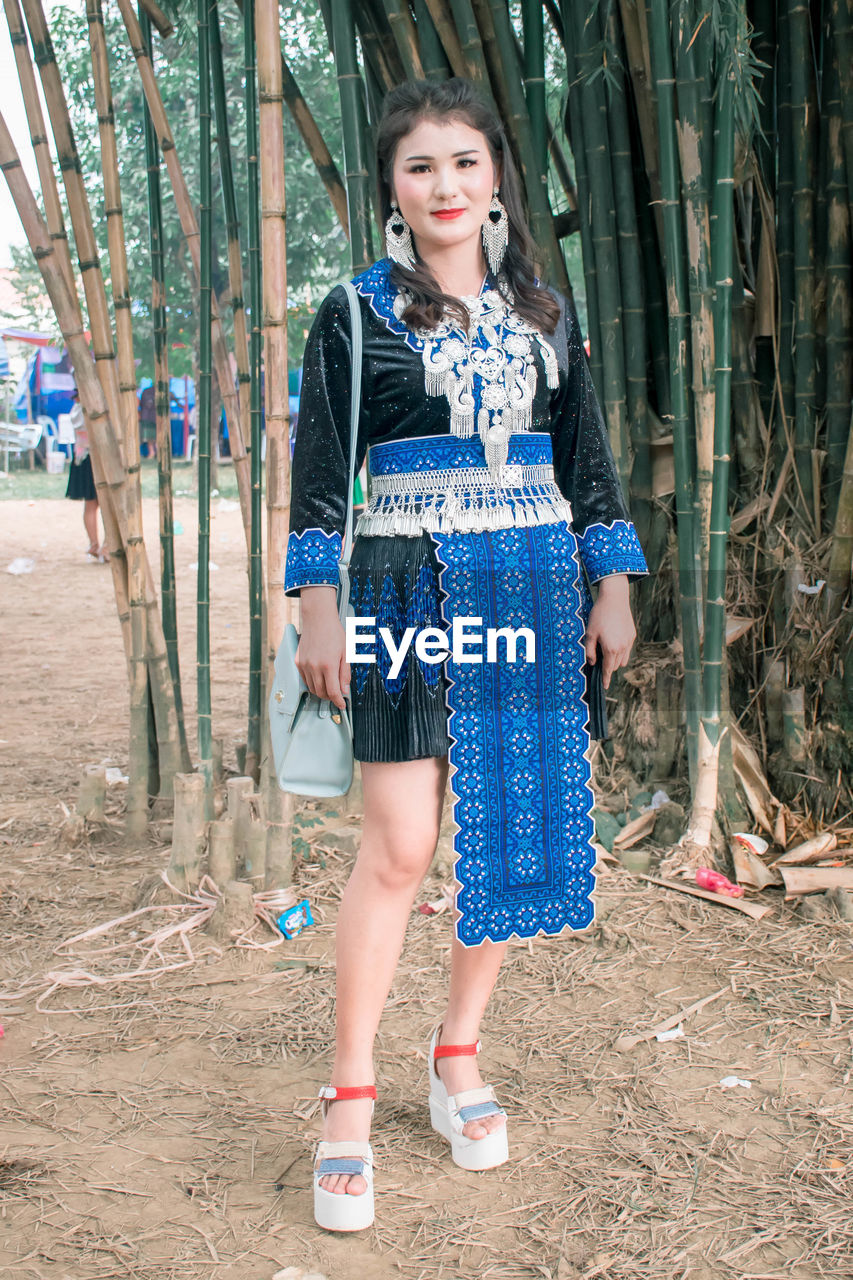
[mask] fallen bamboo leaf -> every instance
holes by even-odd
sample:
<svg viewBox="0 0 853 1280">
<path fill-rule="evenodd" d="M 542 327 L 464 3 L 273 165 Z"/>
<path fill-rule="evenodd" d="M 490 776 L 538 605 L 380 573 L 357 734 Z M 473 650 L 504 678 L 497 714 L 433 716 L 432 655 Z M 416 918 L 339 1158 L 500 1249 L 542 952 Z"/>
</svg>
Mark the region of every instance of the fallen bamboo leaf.
<svg viewBox="0 0 853 1280">
<path fill-rule="evenodd" d="M 754 625 L 755 619 L 736 615 L 727 615 L 726 622 L 725 642 L 727 646 L 740 638 Z"/>
<path fill-rule="evenodd" d="M 853 889 L 853 868 L 813 867 L 792 866 L 781 868 L 787 896 L 796 896 L 805 894 L 818 893 L 836 888 Z"/>
<path fill-rule="evenodd" d="M 620 1051 L 628 1051 L 640 1043 L 655 1038 L 661 1033 L 676 1027 L 692 1014 L 700 1010 L 710 1003 L 731 990 L 728 985 L 682 1009 L 646 1031 L 640 1033 L 620 1035 L 614 1042 L 614 1048 Z"/>
<path fill-rule="evenodd" d="M 730 849 L 733 861 L 736 879 L 739 884 L 761 889 L 771 884 L 782 884 L 781 874 L 769 867 L 749 848 L 737 840 L 731 840 Z"/>
<path fill-rule="evenodd" d="M 741 912 L 756 920 L 760 919 L 774 910 L 771 906 L 740 899 L 736 899 L 704 890 L 694 885 L 648 876 L 641 876 L 651 883 L 683 893 L 708 900 Z"/>
<path fill-rule="evenodd" d="M 801 864 L 816 861 L 827 854 L 830 850 L 834 850 L 837 844 L 837 836 L 832 832 L 825 832 L 786 851 L 773 861 L 775 866 Z"/>
<path fill-rule="evenodd" d="M 626 849 L 631 847 L 653 831 L 657 816 L 657 810 L 651 809 L 628 822 L 615 837 L 613 843 L 614 848 Z"/>
<path fill-rule="evenodd" d="M 736 725 L 732 724 L 730 728 L 734 769 L 746 796 L 749 806 L 760 825 L 773 836 L 774 833 L 774 815 L 779 806 L 779 802 L 773 794 L 766 779 L 756 752 Z"/>
</svg>

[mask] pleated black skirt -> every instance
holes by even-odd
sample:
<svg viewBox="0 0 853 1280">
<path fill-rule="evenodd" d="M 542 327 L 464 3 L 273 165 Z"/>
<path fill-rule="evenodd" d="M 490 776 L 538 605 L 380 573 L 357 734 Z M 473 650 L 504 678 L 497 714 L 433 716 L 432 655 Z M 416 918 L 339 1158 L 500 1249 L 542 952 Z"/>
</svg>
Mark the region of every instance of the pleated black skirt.
<svg viewBox="0 0 853 1280">
<path fill-rule="evenodd" d="M 375 645 L 361 644 L 362 651 L 374 653 L 376 661 L 351 663 L 351 700 L 355 759 L 364 762 L 397 762 L 448 754 L 445 663 L 422 663 L 411 644 L 398 672 L 391 674 L 392 659 L 380 637 L 379 627 L 387 627 L 397 649 L 407 628 L 435 627 L 445 631 L 440 608 L 443 595 L 438 584 L 439 567 L 431 537 L 426 531 L 418 538 L 394 536 L 358 536 L 354 541 L 350 567 L 350 602 L 357 617 L 375 617 Z"/>
<path fill-rule="evenodd" d="M 70 466 L 66 492 L 66 497 L 75 500 L 92 500 L 97 498 L 97 491 L 94 483 L 91 456 L 87 455 L 81 462 L 72 462 Z"/>
</svg>

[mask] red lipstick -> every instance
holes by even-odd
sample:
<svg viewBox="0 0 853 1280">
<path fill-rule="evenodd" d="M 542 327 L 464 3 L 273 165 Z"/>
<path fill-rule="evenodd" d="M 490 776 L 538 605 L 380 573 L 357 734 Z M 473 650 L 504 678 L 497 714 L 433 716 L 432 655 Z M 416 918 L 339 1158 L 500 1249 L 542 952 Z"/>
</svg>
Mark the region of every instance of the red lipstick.
<svg viewBox="0 0 853 1280">
<path fill-rule="evenodd" d="M 433 211 L 433 216 L 443 219 L 451 219 L 460 216 L 465 210 L 457 207 L 456 209 L 445 209 Z"/>
</svg>

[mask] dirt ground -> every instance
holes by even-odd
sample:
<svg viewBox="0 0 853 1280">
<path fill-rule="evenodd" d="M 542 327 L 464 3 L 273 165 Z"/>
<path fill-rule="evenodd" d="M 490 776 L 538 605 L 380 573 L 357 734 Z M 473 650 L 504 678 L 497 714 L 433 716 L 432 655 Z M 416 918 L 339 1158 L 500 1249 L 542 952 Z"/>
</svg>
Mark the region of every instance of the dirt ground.
<svg viewBox="0 0 853 1280">
<path fill-rule="evenodd" d="M 317 923 L 298 939 L 268 949 L 219 947 L 202 931 L 163 945 L 160 977 L 127 979 L 142 962 L 141 937 L 175 915 L 162 907 L 101 938 L 56 950 L 67 938 L 145 903 L 139 887 L 169 859 L 163 827 L 135 846 L 121 836 L 121 786 L 111 789 L 108 824 L 74 849 L 62 843 L 61 826 L 86 763 L 126 766 L 127 692 L 109 568 L 85 563 L 80 507 L 65 501 L 0 502 L 0 838 L 2 849 L 0 1020 L 0 1275 L 29 1280 L 267 1280 L 289 1266 L 336 1280 L 480 1280 L 809 1280 L 853 1277 L 853 970 L 850 925 L 806 922 L 777 895 L 773 913 L 759 922 L 610 870 L 599 877 L 596 924 L 583 935 L 513 946 L 483 1028 L 484 1068 L 510 1115 L 511 1161 L 500 1170 L 475 1175 L 457 1169 L 427 1121 L 425 1044 L 443 1003 L 449 917 L 414 914 L 377 1046 L 377 1218 L 375 1228 L 352 1238 L 327 1235 L 312 1224 L 309 1161 L 317 1130 L 316 1092 L 330 1073 L 335 912 L 351 858 L 326 832 L 359 821 L 334 808 L 301 814 L 304 855 L 296 867 L 296 891 L 310 898 Z M 235 769 L 234 743 L 244 736 L 247 643 L 246 588 L 238 511 L 217 505 L 212 540 L 214 732 L 225 739 L 225 767 Z M 177 560 L 185 696 L 192 722 L 194 638 L 193 509 L 189 498 L 177 499 Z M 683 1035 L 620 1052 L 613 1045 L 620 1032 L 646 1030 L 706 996 L 716 997 L 683 1021 Z M 17 556 L 33 559 L 32 572 L 16 577 L 4 571 Z M 435 867 L 421 898 L 438 897 L 443 867 Z M 156 506 L 145 503 L 149 546 L 156 545 Z M 273 941 L 259 924 L 254 942 Z"/>
</svg>

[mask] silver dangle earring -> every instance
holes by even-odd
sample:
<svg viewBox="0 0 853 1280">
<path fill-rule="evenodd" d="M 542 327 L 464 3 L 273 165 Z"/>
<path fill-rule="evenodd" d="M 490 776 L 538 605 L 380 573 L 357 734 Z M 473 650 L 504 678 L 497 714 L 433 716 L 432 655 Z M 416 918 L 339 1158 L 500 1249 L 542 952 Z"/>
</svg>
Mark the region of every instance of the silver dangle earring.
<svg viewBox="0 0 853 1280">
<path fill-rule="evenodd" d="M 497 276 L 501 267 L 508 242 L 508 218 L 506 208 L 499 199 L 497 186 L 495 188 L 487 215 L 482 225 L 482 239 L 489 266 L 493 274 Z"/>
<path fill-rule="evenodd" d="M 391 205 L 392 211 L 385 225 L 385 236 L 388 256 L 394 261 L 410 270 L 414 270 L 415 264 L 413 244 L 409 225 L 398 208 L 396 202 L 392 200 Z"/>
</svg>

